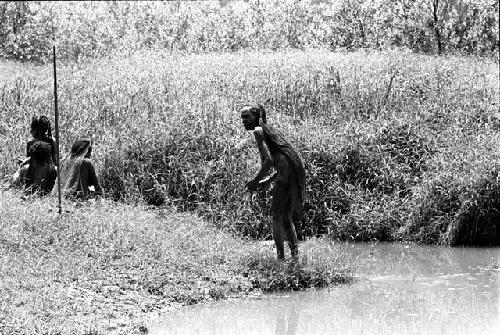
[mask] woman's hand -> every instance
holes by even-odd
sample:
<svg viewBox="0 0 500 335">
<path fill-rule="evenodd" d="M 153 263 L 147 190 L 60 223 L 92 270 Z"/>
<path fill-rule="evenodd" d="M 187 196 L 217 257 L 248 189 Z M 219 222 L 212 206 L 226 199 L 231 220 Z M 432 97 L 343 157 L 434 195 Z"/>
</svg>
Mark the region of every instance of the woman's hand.
<svg viewBox="0 0 500 335">
<path fill-rule="evenodd" d="M 248 182 L 247 182 L 245 186 L 246 186 L 247 190 L 251 192 L 256 190 L 259 185 L 259 182 L 257 180 L 253 179 Z"/>
</svg>

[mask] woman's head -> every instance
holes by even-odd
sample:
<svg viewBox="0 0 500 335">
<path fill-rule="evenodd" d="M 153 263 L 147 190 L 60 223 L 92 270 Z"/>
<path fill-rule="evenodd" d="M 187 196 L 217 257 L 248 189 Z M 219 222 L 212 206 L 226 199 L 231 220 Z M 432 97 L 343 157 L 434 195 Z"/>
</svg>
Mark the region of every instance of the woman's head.
<svg viewBox="0 0 500 335">
<path fill-rule="evenodd" d="M 31 128 L 30 132 L 32 136 L 36 139 L 44 140 L 46 139 L 50 139 L 52 136 L 52 132 L 50 120 L 45 116 L 41 115 L 43 116 L 36 117 L 36 116 L 32 117 Z"/>
<path fill-rule="evenodd" d="M 71 157 L 73 157 L 81 155 L 85 155 L 85 157 L 90 158 L 91 150 L 91 139 L 89 138 L 85 138 L 77 140 L 73 144 L 71 150 Z"/>
<path fill-rule="evenodd" d="M 246 106 L 241 110 L 241 116 L 244 127 L 248 130 L 252 130 L 261 125 L 266 124 L 266 113 L 264 107 L 259 104 L 254 105 Z"/>
</svg>

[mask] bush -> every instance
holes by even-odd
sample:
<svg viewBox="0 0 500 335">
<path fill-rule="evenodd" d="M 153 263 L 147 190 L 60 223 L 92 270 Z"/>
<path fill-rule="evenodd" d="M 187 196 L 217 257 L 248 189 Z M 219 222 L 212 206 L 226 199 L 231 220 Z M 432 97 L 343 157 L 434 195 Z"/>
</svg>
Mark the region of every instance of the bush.
<svg viewBox="0 0 500 335">
<path fill-rule="evenodd" d="M 469 179 L 456 179 L 449 175 L 439 176 L 425 184 L 421 193 L 415 198 L 416 204 L 410 223 L 406 227 L 404 233 L 421 242 L 428 243 L 436 243 L 448 245 L 500 245 L 500 184 L 499 175 L 500 171 L 498 167 L 484 175 Z"/>
<path fill-rule="evenodd" d="M 174 131 L 162 138 L 150 139 L 138 139 L 120 154 L 114 151 L 107 155 L 103 185 L 114 199 L 143 198 L 148 205 L 161 206 L 166 204 L 174 205 L 181 211 L 195 211 L 211 222 L 216 222 L 220 225 L 230 224 L 232 228 L 252 237 L 270 237 L 270 189 L 261 189 L 253 195 L 245 195 L 243 188 L 244 182 L 234 178 L 245 170 L 246 153 L 232 149 L 221 137 L 208 133 L 196 135 Z M 429 151 L 416 135 L 401 138 L 402 128 L 408 136 L 411 132 L 407 125 L 390 131 L 383 131 L 372 143 L 368 141 L 363 145 L 347 144 L 332 152 L 306 145 L 300 146 L 306 163 L 306 196 L 301 217 L 295 217 L 294 221 L 300 238 L 329 234 L 337 238 L 361 240 L 379 239 L 383 240 L 392 239 L 392 232 L 402 219 L 400 215 L 393 216 L 390 209 L 394 204 L 392 211 L 399 210 L 398 202 L 406 202 L 411 194 L 410 187 L 415 184 L 413 177 L 420 174 Z M 397 200 L 388 200 L 395 193 Z M 407 154 L 403 159 L 401 153 Z"/>
</svg>

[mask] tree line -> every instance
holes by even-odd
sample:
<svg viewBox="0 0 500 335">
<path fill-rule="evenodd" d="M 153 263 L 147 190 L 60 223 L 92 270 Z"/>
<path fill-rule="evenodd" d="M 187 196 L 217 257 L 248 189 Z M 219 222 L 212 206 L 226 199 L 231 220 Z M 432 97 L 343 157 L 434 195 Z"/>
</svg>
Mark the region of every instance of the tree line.
<svg viewBox="0 0 500 335">
<path fill-rule="evenodd" d="M 232 1 L 216 1 L 122 2 L 117 1 L 99 2 L 86 2 L 0 1 L 0 57 L 39 62 L 47 62 L 54 41 L 59 47 L 61 58 L 70 61 L 107 56 L 117 51 L 127 51 L 143 49 L 161 49 L 194 53 L 268 49 L 275 50 L 294 48 L 299 49 L 321 47 L 333 50 L 349 50 L 363 48 L 402 48 L 421 53 L 456 53 L 486 56 L 497 56 L 499 48 L 499 0 L 397 0 L 393 1 L 371 0 L 262 0 Z"/>
</svg>

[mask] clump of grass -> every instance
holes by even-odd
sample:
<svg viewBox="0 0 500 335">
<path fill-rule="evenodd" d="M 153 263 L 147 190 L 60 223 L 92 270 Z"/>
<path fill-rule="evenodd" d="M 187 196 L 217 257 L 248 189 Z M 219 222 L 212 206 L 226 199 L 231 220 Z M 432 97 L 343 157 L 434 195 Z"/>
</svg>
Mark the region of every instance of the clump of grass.
<svg viewBox="0 0 500 335">
<path fill-rule="evenodd" d="M 417 125 L 409 123 L 404 123 L 400 124 L 396 123 L 383 128 L 377 135 L 374 145 L 379 146 L 381 151 L 388 154 L 397 164 L 404 164 L 407 171 L 412 177 L 421 175 L 427 168 L 427 160 L 432 157 L 434 150 L 428 139 L 426 139 L 416 130 Z"/>
<path fill-rule="evenodd" d="M 338 217 L 331 221 L 328 234 L 332 238 L 350 241 L 393 241 L 398 239 L 397 234 L 398 229 L 409 215 L 408 198 L 402 198 L 385 195 L 382 196 L 369 192 L 367 193 L 359 194 L 355 197 L 356 201 L 353 203 L 351 212 L 347 215 Z"/>
<path fill-rule="evenodd" d="M 350 272 L 347 268 L 340 270 L 337 263 L 331 258 L 318 260 L 302 257 L 297 260 L 279 261 L 272 257 L 266 257 L 249 261 L 247 265 L 249 269 L 248 276 L 254 288 L 260 289 L 266 292 L 284 291 L 293 290 L 293 291 L 314 288 L 322 288 L 337 284 L 345 283 L 350 281 Z"/>
<path fill-rule="evenodd" d="M 487 138 L 481 135 L 464 139 L 458 136 L 456 130 L 447 135 L 455 142 L 452 150 L 448 149 L 440 151 L 430 163 L 431 169 L 422 176 L 423 182 L 415 188 L 415 195 L 412 199 L 410 220 L 401 228 L 401 234 L 425 243 L 437 243 L 449 245 L 465 244 L 470 245 L 496 245 L 500 243 L 498 232 L 500 193 L 498 154 L 495 149 L 498 145 L 498 136 Z M 467 127 L 465 131 L 474 132 Z"/>
<path fill-rule="evenodd" d="M 436 243 L 450 245 L 498 245 L 500 241 L 499 223 L 500 219 L 500 188 L 499 175 L 500 171 L 498 167 L 472 179 L 456 179 L 452 176 L 442 175 L 433 180 L 423 188 L 423 193 L 419 195 L 419 200 L 413 214 L 413 218 L 405 228 L 407 234 L 413 238 L 425 243 Z"/>
<path fill-rule="evenodd" d="M 310 236 L 322 235 L 328 232 L 329 220 L 336 214 L 341 215 L 350 212 L 351 201 L 349 193 L 341 186 L 337 172 L 338 156 L 333 153 L 318 150 L 307 152 L 305 156 L 307 174 L 306 177 L 306 197 L 301 218 L 296 222 L 301 225 L 298 230 L 301 235 Z M 321 198 L 322 202 L 318 201 Z"/>
<path fill-rule="evenodd" d="M 449 245 L 469 245 L 473 244 L 484 245 L 500 245 L 500 184 L 499 180 L 500 172 L 500 168 L 495 171 L 491 172 L 474 183 L 469 192 L 464 192 L 460 208 L 455 215 L 454 219 L 450 224 L 444 236 L 445 243 Z"/>
</svg>

